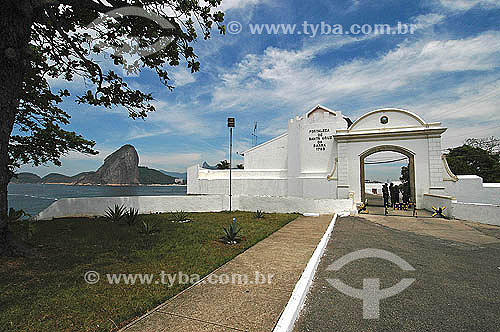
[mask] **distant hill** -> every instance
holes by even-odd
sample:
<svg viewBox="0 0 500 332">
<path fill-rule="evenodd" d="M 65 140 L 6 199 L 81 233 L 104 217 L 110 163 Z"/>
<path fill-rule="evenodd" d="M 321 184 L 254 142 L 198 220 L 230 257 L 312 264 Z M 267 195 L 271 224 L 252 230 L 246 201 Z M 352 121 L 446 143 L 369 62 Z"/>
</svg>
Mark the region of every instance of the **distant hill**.
<svg viewBox="0 0 500 332">
<path fill-rule="evenodd" d="M 159 171 L 162 172 L 162 173 L 175 178 L 187 180 L 187 173 L 173 172 L 166 171 L 162 170 Z"/>
<path fill-rule="evenodd" d="M 139 166 L 139 182 L 142 184 L 174 184 L 175 182 L 175 177 L 174 177 L 167 175 L 160 171 L 153 169 L 151 169 L 147 167 Z"/>
<path fill-rule="evenodd" d="M 35 174 L 26 172 L 21 173 L 17 174 L 17 177 L 12 178 L 11 182 L 14 183 L 20 183 L 18 184 L 25 183 L 38 183 L 42 182 L 42 178 L 39 176 Z"/>
<path fill-rule="evenodd" d="M 51 173 L 42 178 L 37 175 L 32 173 L 25 172 L 18 174 L 18 178 L 13 178 L 11 182 L 14 183 L 51 183 L 74 184 L 78 183 L 78 180 L 83 178 L 88 179 L 95 176 L 95 172 L 86 172 L 80 173 L 74 176 L 68 176 L 57 173 Z M 160 171 L 146 167 L 138 166 L 138 177 L 140 184 L 175 184 L 175 177 L 169 176 Z"/>
<path fill-rule="evenodd" d="M 115 151 L 104 159 L 104 163 L 96 172 L 88 172 L 77 177 L 75 181 L 76 184 L 100 184 L 104 185 L 109 184 L 134 185 L 140 184 L 138 170 L 139 157 L 135 148 L 131 144 L 127 144 Z"/>
<path fill-rule="evenodd" d="M 139 157 L 134 147 L 130 145 L 125 145 L 104 159 L 104 163 L 97 171 L 83 172 L 73 176 L 68 176 L 57 173 L 51 173 L 42 178 L 35 174 L 26 172 L 18 174 L 18 178 L 12 178 L 12 183 L 55 183 L 79 185 L 115 185 L 119 184 L 124 185 L 137 185 L 141 184 L 148 185 L 159 184 L 163 185 L 170 184 L 174 184 L 176 177 L 165 174 L 160 171 L 146 167 L 138 166 Z"/>
<path fill-rule="evenodd" d="M 42 178 L 41 181 L 43 183 L 73 183 L 76 176 L 72 177 L 57 173 L 50 173 Z"/>
</svg>

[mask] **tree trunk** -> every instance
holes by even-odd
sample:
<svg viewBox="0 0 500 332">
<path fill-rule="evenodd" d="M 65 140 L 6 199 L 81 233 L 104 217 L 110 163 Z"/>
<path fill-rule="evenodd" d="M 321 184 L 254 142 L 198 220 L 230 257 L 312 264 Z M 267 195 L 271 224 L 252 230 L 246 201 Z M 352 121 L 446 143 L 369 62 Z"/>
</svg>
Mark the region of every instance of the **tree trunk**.
<svg viewBox="0 0 500 332">
<path fill-rule="evenodd" d="M 2 14 L 0 18 L 0 139 L 0 256 L 20 254 L 19 247 L 13 243 L 7 222 L 8 202 L 7 187 L 11 178 L 11 174 L 8 149 L 10 136 L 13 129 L 15 118 L 18 111 L 19 101 L 24 76 L 29 67 L 28 50 L 30 38 L 31 27 L 33 23 L 33 12 L 31 0 L 8 0 L 2 2 Z"/>
</svg>

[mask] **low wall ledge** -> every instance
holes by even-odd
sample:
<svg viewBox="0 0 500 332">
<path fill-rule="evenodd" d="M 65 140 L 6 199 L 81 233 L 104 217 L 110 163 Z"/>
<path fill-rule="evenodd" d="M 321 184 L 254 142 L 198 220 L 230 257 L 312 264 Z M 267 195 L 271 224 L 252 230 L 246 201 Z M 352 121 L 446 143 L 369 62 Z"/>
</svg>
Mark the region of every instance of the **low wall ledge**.
<svg viewBox="0 0 500 332">
<path fill-rule="evenodd" d="M 424 196 L 427 196 L 439 198 L 452 200 L 456 201 L 457 199 L 455 197 L 443 195 L 427 193 L 424 193 Z"/>
</svg>

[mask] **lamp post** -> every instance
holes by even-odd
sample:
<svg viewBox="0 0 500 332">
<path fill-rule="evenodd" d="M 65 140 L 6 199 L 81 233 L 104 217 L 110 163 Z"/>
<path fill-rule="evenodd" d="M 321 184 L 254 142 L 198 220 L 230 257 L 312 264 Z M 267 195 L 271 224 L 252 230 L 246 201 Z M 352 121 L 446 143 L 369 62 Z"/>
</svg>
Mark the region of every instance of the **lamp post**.
<svg viewBox="0 0 500 332">
<path fill-rule="evenodd" d="M 229 118 L 227 119 L 228 123 L 228 127 L 230 130 L 230 142 L 229 147 L 230 145 L 229 158 L 229 210 L 231 213 L 232 209 L 232 139 L 233 129 L 235 126 L 235 118 Z"/>
</svg>

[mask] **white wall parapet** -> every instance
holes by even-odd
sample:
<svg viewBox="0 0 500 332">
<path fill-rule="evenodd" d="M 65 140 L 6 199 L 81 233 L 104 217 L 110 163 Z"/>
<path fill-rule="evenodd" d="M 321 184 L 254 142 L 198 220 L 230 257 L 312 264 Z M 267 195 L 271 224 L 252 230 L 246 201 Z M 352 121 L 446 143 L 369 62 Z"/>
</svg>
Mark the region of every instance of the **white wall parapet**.
<svg viewBox="0 0 500 332">
<path fill-rule="evenodd" d="M 186 196 L 146 196 L 112 197 L 70 198 L 61 199 L 55 202 L 36 216 L 35 220 L 50 220 L 55 218 L 76 217 L 88 217 L 103 216 L 107 207 L 112 207 L 116 204 L 138 209 L 140 214 L 163 213 L 175 211 L 198 212 L 217 212 L 229 210 L 229 195 L 188 195 Z M 353 210 L 353 200 L 319 199 L 309 199 L 294 197 L 257 196 L 245 195 L 234 195 L 232 202 L 233 210 L 248 211 L 262 210 L 267 213 L 311 213 L 330 214 Z"/>
<path fill-rule="evenodd" d="M 458 202 L 455 197 L 442 195 L 424 194 L 424 208 L 429 211 L 433 211 L 433 207 L 439 208 L 445 206 L 446 208 L 444 215 L 451 218 L 482 223 L 492 225 L 500 226 L 500 205 L 491 204 L 471 203 Z"/>
<path fill-rule="evenodd" d="M 458 175 L 457 177 L 458 181 L 454 182 L 449 181 L 445 182 L 446 192 L 450 195 L 456 197 L 458 202 L 465 203 L 472 203 L 487 204 L 500 205 L 500 183 L 483 183 L 483 179 L 481 177 L 474 175 Z"/>
</svg>

